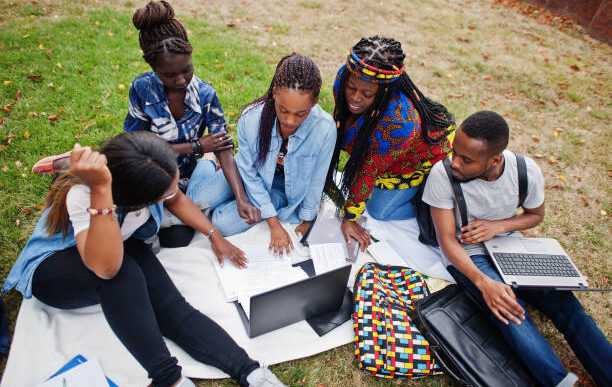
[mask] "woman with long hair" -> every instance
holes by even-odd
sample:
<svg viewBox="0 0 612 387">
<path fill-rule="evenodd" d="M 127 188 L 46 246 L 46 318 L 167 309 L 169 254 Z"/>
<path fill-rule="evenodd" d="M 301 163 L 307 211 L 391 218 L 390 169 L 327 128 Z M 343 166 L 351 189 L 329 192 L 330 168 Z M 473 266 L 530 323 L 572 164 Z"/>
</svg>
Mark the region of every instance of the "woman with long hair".
<svg viewBox="0 0 612 387">
<path fill-rule="evenodd" d="M 175 342 L 195 359 L 223 370 L 244 386 L 281 385 L 267 369 L 263 369 L 216 323 L 192 307 L 179 292 L 145 240 L 156 234 L 160 226 L 163 205 L 190 226 L 208 236 L 213 250 L 221 263 L 225 257 L 240 267 L 246 264 L 244 253 L 225 239 L 199 210 L 178 188 L 179 175 L 175 150 L 151 132 L 122 133 L 109 140 L 99 152 L 75 144 L 70 157 L 70 170 L 53 181 L 46 202 L 46 208 L 35 229 L 8 276 L 2 290 L 5 294 L 15 286 L 26 298 L 35 297 L 42 302 L 55 308 L 70 309 L 99 304 L 110 327 L 126 348 L 147 371 L 154 386 L 194 386 L 189 380 L 181 376 L 181 368 L 170 354 L 163 340 L 163 335 Z M 278 384 L 262 384 L 261 380 L 275 379 Z"/>
<path fill-rule="evenodd" d="M 338 129 L 337 141 L 327 178 L 327 191 L 341 207 L 343 215 L 342 230 L 348 243 L 352 238 L 356 239 L 363 249 L 370 243 L 370 234 L 356 222 L 366 208 L 371 217 L 381 220 L 396 220 L 413 218 L 415 214 L 413 202 L 418 189 L 434 163 L 445 157 L 450 151 L 449 134 L 453 133 L 454 119 L 444 106 L 427 98 L 414 84 L 406 72 L 403 63 L 405 56 L 400 43 L 393 39 L 374 36 L 361 39 L 351 50 L 346 63 L 339 69 L 334 85 L 335 108 L 334 116 Z M 339 187 L 335 184 L 341 150 L 350 154 L 344 168 Z"/>
<path fill-rule="evenodd" d="M 271 237 L 270 247 L 276 253 L 289 253 L 293 246 L 291 238 L 280 222 L 299 224 L 295 231 L 304 234 L 317 214 L 328 168 L 336 140 L 336 132 L 333 119 L 317 105 L 321 84 L 321 77 L 318 67 L 310 58 L 294 53 L 281 59 L 266 93 L 249 104 L 242 113 L 238 125 L 238 151 L 235 157 L 247 194 L 251 202 L 261 210 L 261 216 L 270 227 Z M 253 225 L 242 222 L 237 212 L 237 205 L 224 175 L 215 170 L 214 162 L 208 161 L 208 178 L 201 180 L 207 191 L 196 186 L 189 187 L 187 194 L 209 203 L 212 210 L 212 221 L 225 236 L 244 231 Z"/>
</svg>

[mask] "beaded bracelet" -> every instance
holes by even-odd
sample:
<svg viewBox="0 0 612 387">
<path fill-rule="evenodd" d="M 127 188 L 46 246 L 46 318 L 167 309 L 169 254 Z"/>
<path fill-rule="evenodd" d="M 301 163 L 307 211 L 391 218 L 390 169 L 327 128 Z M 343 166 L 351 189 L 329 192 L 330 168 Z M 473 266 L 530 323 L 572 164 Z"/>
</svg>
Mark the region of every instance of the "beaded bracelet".
<svg viewBox="0 0 612 387">
<path fill-rule="evenodd" d="M 89 207 L 86 208 L 87 212 L 92 216 L 102 215 L 106 215 L 110 214 L 115 220 L 117 218 L 117 214 L 116 211 L 117 207 L 118 206 L 114 205 L 110 208 L 102 209 L 96 209 Z"/>
</svg>

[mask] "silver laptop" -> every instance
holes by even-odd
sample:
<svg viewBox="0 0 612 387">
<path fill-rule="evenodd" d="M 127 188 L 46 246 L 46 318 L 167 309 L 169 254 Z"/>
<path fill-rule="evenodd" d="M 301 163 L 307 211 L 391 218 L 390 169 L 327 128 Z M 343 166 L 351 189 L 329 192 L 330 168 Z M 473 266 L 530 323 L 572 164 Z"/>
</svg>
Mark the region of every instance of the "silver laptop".
<svg viewBox="0 0 612 387">
<path fill-rule="evenodd" d="M 528 287 L 551 288 L 562 290 L 590 290 L 586 280 L 568 256 L 557 240 L 550 238 L 529 238 L 506 236 L 492 238 L 484 244 L 504 282 L 514 287 Z"/>
<path fill-rule="evenodd" d="M 344 255 L 348 261 L 355 262 L 357 259 L 359 251 L 359 244 L 353 237 L 353 243 L 347 246 L 346 241 L 341 229 L 342 220 L 335 216 L 331 217 L 317 217 L 311 227 L 301 241 L 302 244 L 309 246 L 319 244 L 336 243 L 340 243 L 343 245 Z M 363 215 L 358 221 L 359 225 L 366 219 Z"/>
</svg>

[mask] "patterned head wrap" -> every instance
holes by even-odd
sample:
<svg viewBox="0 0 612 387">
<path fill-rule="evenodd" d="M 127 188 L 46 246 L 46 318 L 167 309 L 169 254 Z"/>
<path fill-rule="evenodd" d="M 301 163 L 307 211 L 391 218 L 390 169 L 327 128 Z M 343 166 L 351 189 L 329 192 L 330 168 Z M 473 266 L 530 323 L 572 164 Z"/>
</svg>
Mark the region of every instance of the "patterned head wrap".
<svg viewBox="0 0 612 387">
<path fill-rule="evenodd" d="M 402 66 L 399 70 L 395 65 L 393 70 L 385 70 L 374 67 L 367 64 L 362 60 L 357 57 L 357 56 L 352 49 L 347 59 L 348 68 L 350 69 L 351 73 L 357 76 L 364 81 L 372 83 L 387 84 L 396 81 L 404 71 L 405 66 Z"/>
</svg>

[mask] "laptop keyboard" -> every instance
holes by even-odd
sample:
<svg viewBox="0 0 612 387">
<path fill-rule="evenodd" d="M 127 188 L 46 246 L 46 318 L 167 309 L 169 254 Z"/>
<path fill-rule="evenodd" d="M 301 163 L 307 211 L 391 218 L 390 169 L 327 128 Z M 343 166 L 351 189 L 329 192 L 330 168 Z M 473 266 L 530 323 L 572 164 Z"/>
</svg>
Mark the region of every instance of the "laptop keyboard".
<svg viewBox="0 0 612 387">
<path fill-rule="evenodd" d="M 532 254 L 514 253 L 493 253 L 494 256 L 503 274 L 510 275 L 533 276 L 573 277 L 579 277 L 579 274 L 570 262 L 569 258 L 564 255 Z"/>
</svg>

